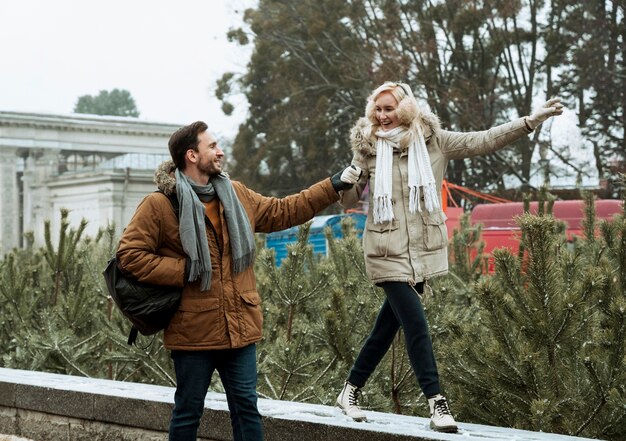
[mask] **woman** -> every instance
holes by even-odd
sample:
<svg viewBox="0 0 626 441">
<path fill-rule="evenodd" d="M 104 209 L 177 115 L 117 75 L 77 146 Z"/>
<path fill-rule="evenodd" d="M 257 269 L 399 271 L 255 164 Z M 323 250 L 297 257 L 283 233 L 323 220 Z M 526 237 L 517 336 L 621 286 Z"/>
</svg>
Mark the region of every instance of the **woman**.
<svg viewBox="0 0 626 441">
<path fill-rule="evenodd" d="M 425 280 L 446 274 L 448 269 L 446 218 L 441 208 L 441 188 L 448 161 L 491 153 L 530 133 L 549 117 L 562 114 L 563 107 L 558 98 L 551 99 L 536 113 L 484 131 L 461 133 L 441 129 L 438 119 L 429 109 L 419 107 L 409 86 L 403 83 L 386 82 L 375 90 L 368 99 L 365 117 L 360 119 L 352 130 L 353 167 L 343 173 L 361 174 L 355 186 L 340 193 L 342 206 L 349 208 L 357 203 L 366 184 L 370 185 L 369 208 L 363 240 L 366 269 L 371 282 L 383 288 L 386 296 L 370 335 L 359 353 L 337 402 L 345 414 L 357 421 L 365 421 L 366 417 L 357 402 L 359 392 L 389 348 L 399 328 L 403 328 L 409 358 L 419 384 L 428 401 L 431 417 L 430 426 L 434 431 L 457 432 L 457 425 L 441 392 L 436 364 L 423 307 L 420 300 Z"/>
</svg>

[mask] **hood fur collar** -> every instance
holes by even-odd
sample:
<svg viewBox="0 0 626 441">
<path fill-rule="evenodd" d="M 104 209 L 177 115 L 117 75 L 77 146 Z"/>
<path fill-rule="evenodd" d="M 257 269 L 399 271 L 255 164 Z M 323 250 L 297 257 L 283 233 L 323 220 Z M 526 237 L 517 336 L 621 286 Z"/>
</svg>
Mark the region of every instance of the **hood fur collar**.
<svg viewBox="0 0 626 441">
<path fill-rule="evenodd" d="M 159 165 L 155 171 L 154 177 L 154 181 L 158 189 L 168 196 L 176 192 L 176 180 L 174 172 L 176 167 L 173 161 L 170 159 L 163 162 Z M 228 178 L 230 178 L 228 174 L 222 171 L 222 175 Z"/>
<path fill-rule="evenodd" d="M 154 181 L 158 189 L 168 196 L 172 194 L 176 191 L 176 181 L 174 173 L 176 167 L 174 163 L 171 159 L 165 161 L 158 166 L 155 172 L 154 177 Z"/>
<path fill-rule="evenodd" d="M 362 116 L 351 130 L 350 137 L 351 146 L 353 152 L 358 153 L 364 156 L 376 156 L 376 145 L 374 133 L 380 126 L 371 123 L 368 118 Z M 425 142 L 428 143 L 433 134 L 440 130 L 440 123 L 438 117 L 427 108 L 421 108 L 419 117 L 424 132 Z M 408 148 L 405 144 L 402 148 L 403 152 Z"/>
</svg>

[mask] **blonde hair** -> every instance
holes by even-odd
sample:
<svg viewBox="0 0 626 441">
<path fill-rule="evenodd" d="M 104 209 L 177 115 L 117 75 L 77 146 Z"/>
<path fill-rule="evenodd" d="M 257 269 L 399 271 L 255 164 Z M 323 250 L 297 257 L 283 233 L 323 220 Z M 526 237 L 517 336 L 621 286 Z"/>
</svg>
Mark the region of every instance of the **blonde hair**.
<svg viewBox="0 0 626 441">
<path fill-rule="evenodd" d="M 406 83 L 386 82 L 374 90 L 368 98 L 365 112 L 366 116 L 374 126 L 380 125 L 376 117 L 376 99 L 383 93 L 387 92 L 391 93 L 398 103 L 396 113 L 399 123 L 404 126 L 409 127 L 413 124 L 419 115 L 419 107 L 410 87 Z"/>
<path fill-rule="evenodd" d="M 391 93 L 398 103 L 396 110 L 396 114 L 399 124 L 408 128 L 408 131 L 405 137 L 405 142 L 412 142 L 416 139 L 418 132 L 417 125 L 420 124 L 419 117 L 421 114 L 416 100 L 409 85 L 405 83 L 387 81 L 373 91 L 368 98 L 365 112 L 366 116 L 372 124 L 372 133 L 376 132 L 376 127 L 381 125 L 376 117 L 376 101 L 381 94 L 387 92 Z"/>
</svg>

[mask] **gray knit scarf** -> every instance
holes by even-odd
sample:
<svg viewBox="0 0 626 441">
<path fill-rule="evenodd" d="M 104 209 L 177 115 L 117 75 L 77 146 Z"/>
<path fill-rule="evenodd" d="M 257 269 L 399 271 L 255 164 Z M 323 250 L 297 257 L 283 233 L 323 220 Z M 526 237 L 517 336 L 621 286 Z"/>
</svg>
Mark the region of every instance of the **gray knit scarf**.
<svg viewBox="0 0 626 441">
<path fill-rule="evenodd" d="M 253 264 L 255 255 L 255 241 L 249 220 L 245 211 L 235 193 L 230 179 L 222 174 L 212 176 L 207 185 L 199 185 L 176 168 L 175 174 L 177 195 L 179 203 L 179 232 L 183 248 L 191 261 L 190 273 L 188 281 L 195 281 L 200 275 L 201 279 L 201 291 L 209 290 L 211 283 L 211 262 L 204 220 L 205 208 L 202 202 L 209 202 L 216 196 L 223 205 L 231 248 L 233 271 L 236 275 Z"/>
</svg>

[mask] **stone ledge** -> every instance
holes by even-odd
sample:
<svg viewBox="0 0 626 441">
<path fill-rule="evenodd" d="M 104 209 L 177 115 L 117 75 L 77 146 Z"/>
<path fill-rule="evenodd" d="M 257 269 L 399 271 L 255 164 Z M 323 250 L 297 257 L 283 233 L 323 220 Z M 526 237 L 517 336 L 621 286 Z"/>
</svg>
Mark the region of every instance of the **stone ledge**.
<svg viewBox="0 0 626 441">
<path fill-rule="evenodd" d="M 173 400 L 174 388 L 72 376 L 0 368 L 0 432 L 33 438 L 39 440 L 87 440 L 94 441 L 123 440 L 148 441 L 165 439 Z M 463 423 L 459 424 L 460 434 L 444 434 L 430 431 L 429 419 L 367 411 L 368 423 L 357 423 L 348 418 L 336 407 L 260 399 L 259 404 L 267 441 L 289 440 L 308 441 L 334 440 L 353 441 L 397 441 L 458 440 L 461 435 L 465 440 L 489 438 L 493 441 L 515 440 L 520 441 L 580 441 L 589 439 Z M 205 401 L 205 411 L 198 435 L 208 441 L 231 440 L 232 435 L 226 399 L 223 394 L 209 393 Z M 54 431 L 55 435 L 44 435 L 46 430 Z"/>
<path fill-rule="evenodd" d="M 0 434 L 0 441 L 34 441 L 25 438 L 17 437 L 12 435 L 8 435 Z"/>
</svg>

